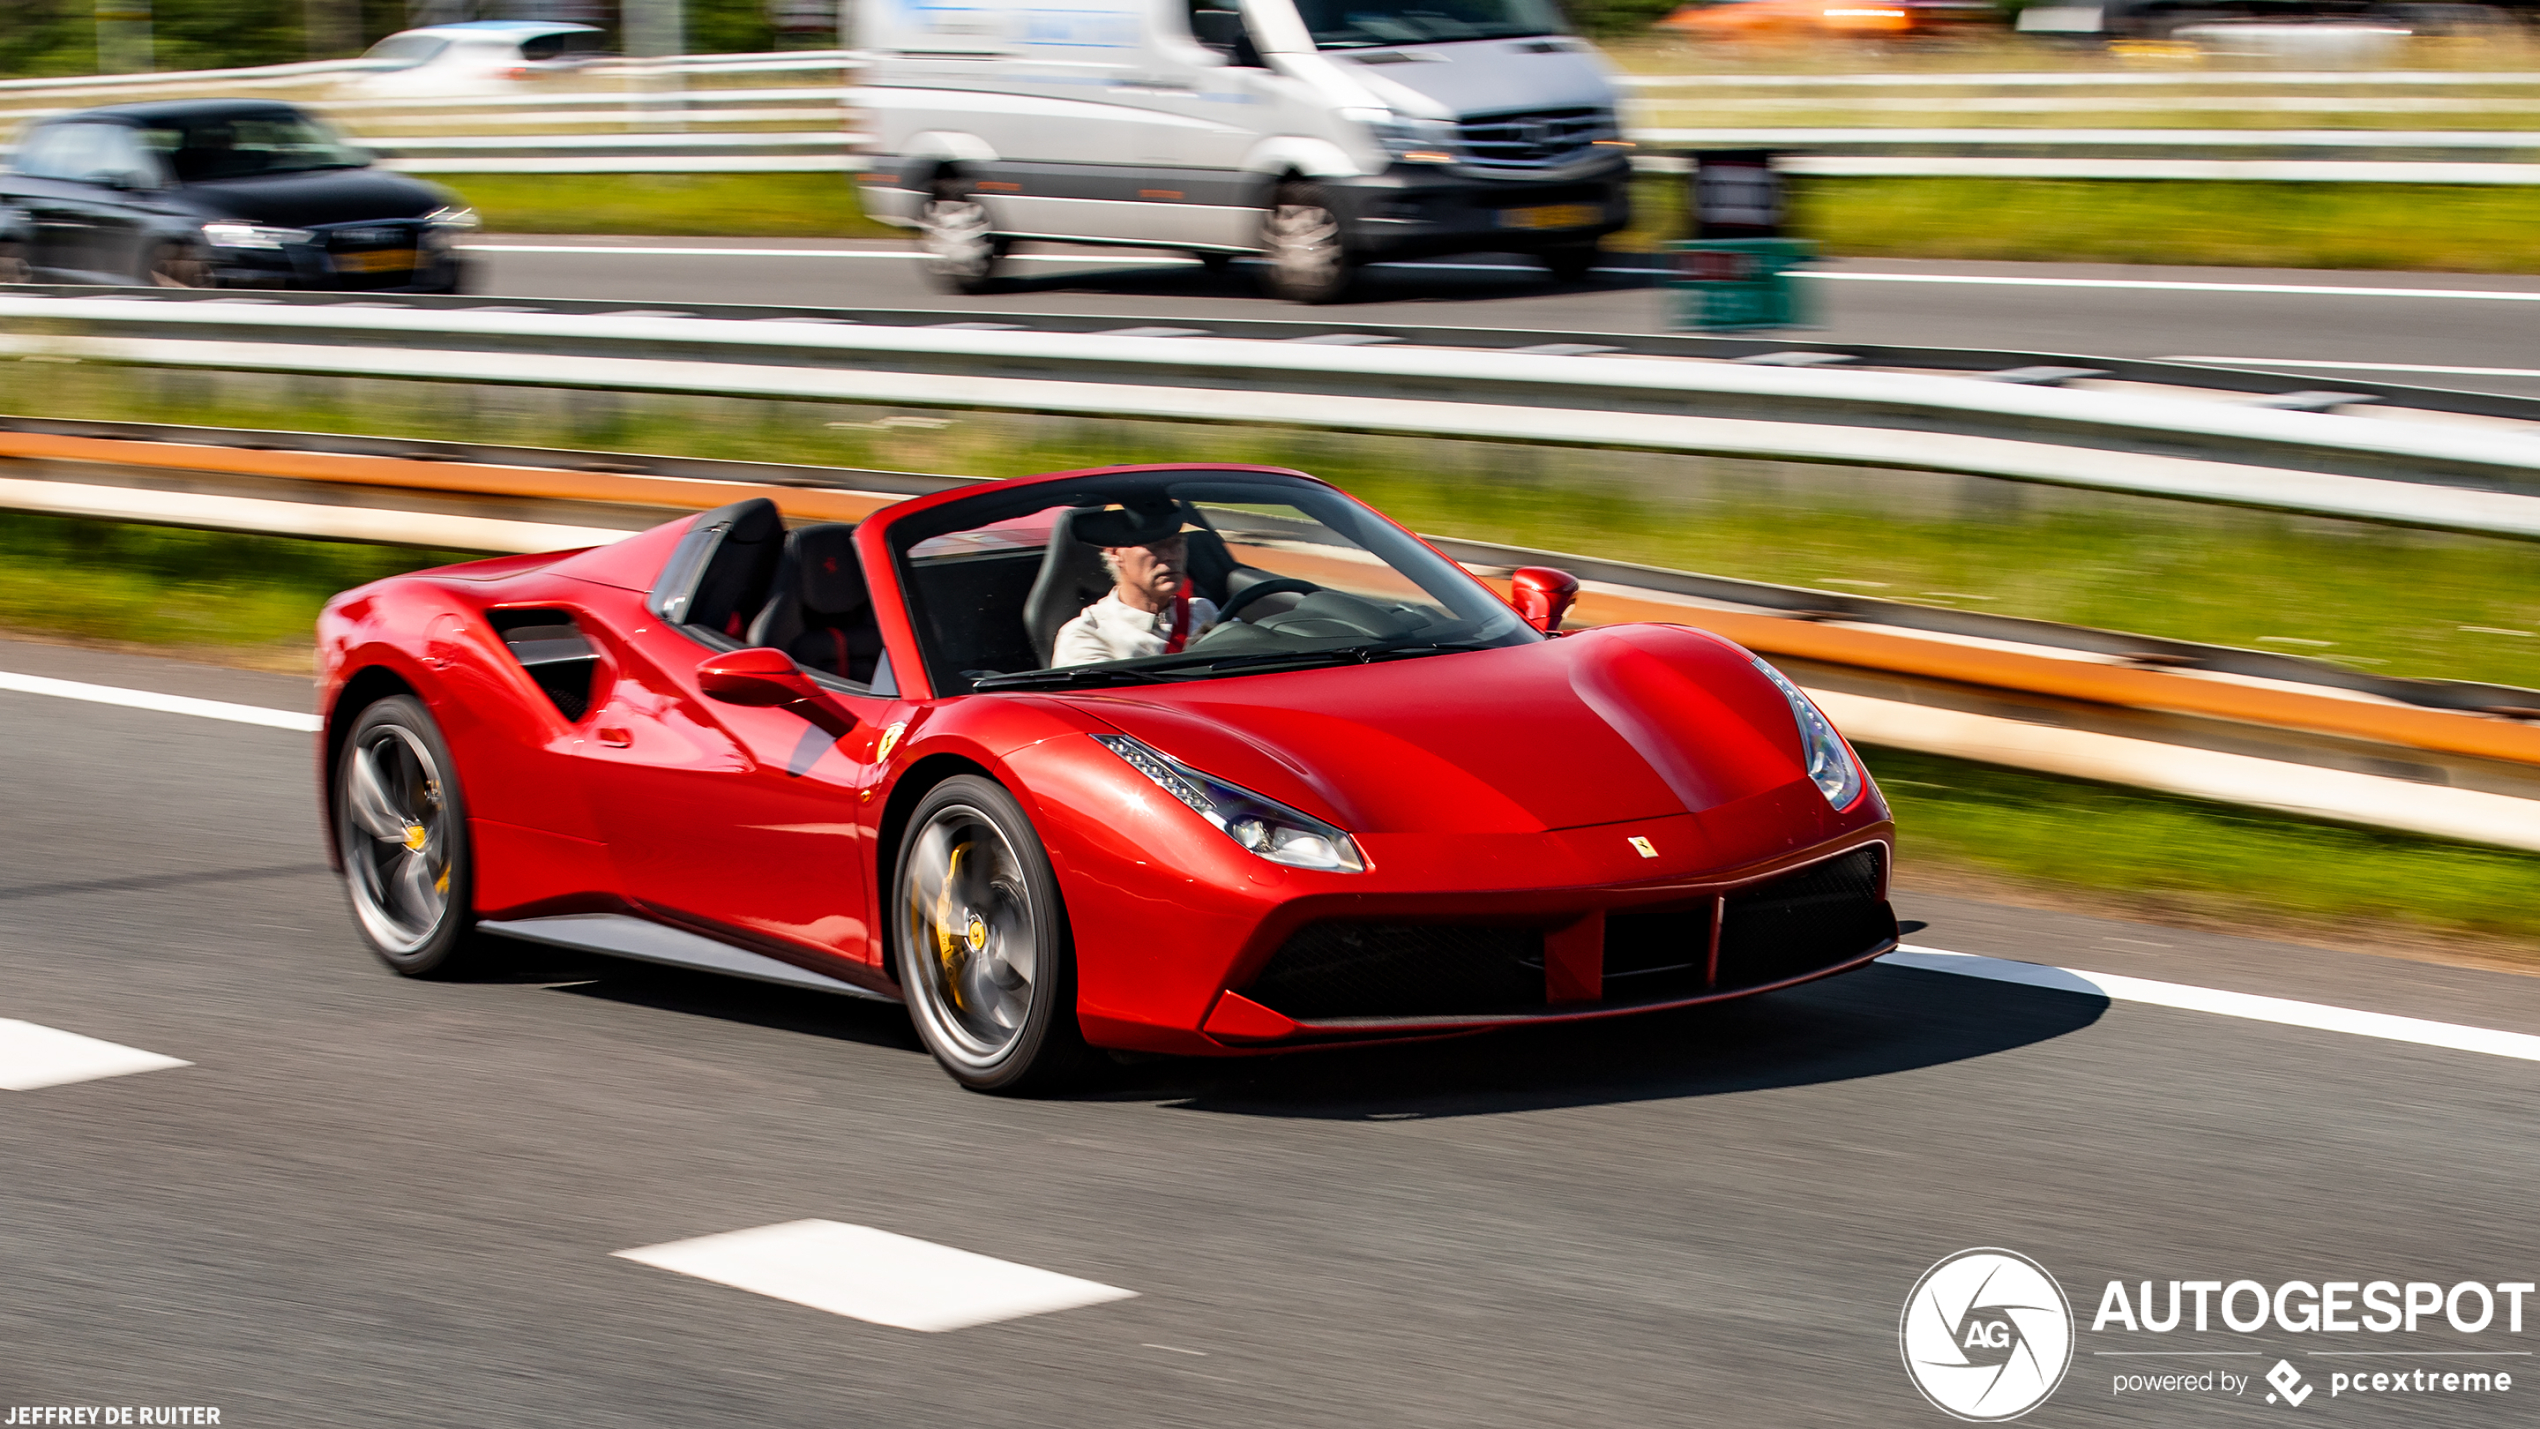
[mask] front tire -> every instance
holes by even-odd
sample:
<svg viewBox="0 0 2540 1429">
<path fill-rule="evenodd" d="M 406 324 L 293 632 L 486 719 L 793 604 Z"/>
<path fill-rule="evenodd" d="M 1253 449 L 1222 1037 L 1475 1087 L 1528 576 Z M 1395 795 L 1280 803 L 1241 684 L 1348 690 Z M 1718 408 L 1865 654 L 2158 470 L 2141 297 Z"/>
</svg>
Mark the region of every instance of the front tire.
<svg viewBox="0 0 2540 1429">
<path fill-rule="evenodd" d="M 967 1089 L 1020 1095 L 1048 1090 L 1079 1074 L 1088 1056 L 1077 1019 L 1072 941 L 1047 855 L 1020 806 L 1006 790 L 987 778 L 963 774 L 930 789 L 913 813 L 895 865 L 892 927 L 897 973 L 917 1032 L 941 1066 Z"/>
<path fill-rule="evenodd" d="M 991 291 L 1008 244 L 994 232 L 993 218 L 983 200 L 964 182 L 951 178 L 938 180 L 918 212 L 918 226 L 924 254 L 920 265 L 931 282 L 945 290 L 972 296 Z"/>
<path fill-rule="evenodd" d="M 472 850 L 453 758 L 437 725 L 419 700 L 400 694 L 363 709 L 346 739 L 336 773 L 333 810 L 337 846 L 357 927 L 371 950 L 398 973 L 416 977 L 447 977 L 465 969 L 472 951 Z"/>
<path fill-rule="evenodd" d="M 1582 282 L 1590 276 L 1601 256 L 1599 244 L 1591 242 L 1546 249 L 1537 254 L 1539 259 L 1555 281 L 1566 283 Z"/>
<path fill-rule="evenodd" d="M 1356 279 L 1357 264 L 1347 248 L 1339 215 L 1319 185 L 1291 183 L 1281 185 L 1274 194 L 1262 228 L 1263 283 L 1273 296 L 1300 303 L 1317 304 L 1336 302 L 1348 294 Z"/>
<path fill-rule="evenodd" d="M 17 240 L 0 240 L 0 284 L 27 284 L 36 281 L 28 245 Z"/>
<path fill-rule="evenodd" d="M 144 285 L 172 288 L 206 288 L 214 286 L 212 262 L 208 254 L 197 245 L 176 241 L 165 241 L 152 248 L 141 275 Z"/>
</svg>

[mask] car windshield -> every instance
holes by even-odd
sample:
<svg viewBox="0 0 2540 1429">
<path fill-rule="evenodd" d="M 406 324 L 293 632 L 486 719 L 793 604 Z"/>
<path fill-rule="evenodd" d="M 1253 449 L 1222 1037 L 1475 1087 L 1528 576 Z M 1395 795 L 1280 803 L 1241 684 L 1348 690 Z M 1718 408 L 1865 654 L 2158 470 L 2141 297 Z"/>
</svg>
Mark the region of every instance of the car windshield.
<svg viewBox="0 0 2540 1429">
<path fill-rule="evenodd" d="M 1562 34 L 1569 28 L 1553 0 L 1298 0 L 1298 9 L 1318 49 L 1343 49 Z"/>
<path fill-rule="evenodd" d="M 1337 664 L 1411 658 L 1543 639 L 1473 577 L 1356 501 L 1309 479 L 1265 473 L 1196 470 L 1115 474 L 979 495 L 896 523 L 892 539 L 916 634 L 937 692 L 1184 681 Z"/>
<path fill-rule="evenodd" d="M 293 110 L 276 110 L 239 114 L 214 114 L 184 117 L 151 125 L 141 131 L 144 143 L 158 152 L 179 183 L 209 182 L 271 173 L 367 166 L 369 154 L 346 143 L 318 120 Z"/>
</svg>

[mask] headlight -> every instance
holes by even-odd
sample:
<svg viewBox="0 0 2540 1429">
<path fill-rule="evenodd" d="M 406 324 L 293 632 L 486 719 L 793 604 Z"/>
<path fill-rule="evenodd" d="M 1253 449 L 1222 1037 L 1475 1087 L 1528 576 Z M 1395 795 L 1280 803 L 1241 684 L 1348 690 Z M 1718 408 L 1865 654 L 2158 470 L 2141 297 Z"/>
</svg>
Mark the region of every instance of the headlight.
<svg viewBox="0 0 2540 1429">
<path fill-rule="evenodd" d="M 1807 761 L 1807 773 L 1835 809 L 1848 808 L 1861 794 L 1863 777 L 1843 740 L 1804 692 L 1763 659 L 1750 657 L 1758 669 L 1777 687 L 1788 701 L 1801 733 Z"/>
<path fill-rule="evenodd" d="M 1459 130 L 1452 121 L 1400 115 L 1389 110 L 1355 109 L 1343 111 L 1344 115 L 1366 125 L 1373 140 L 1392 160 L 1417 163 L 1452 163 L 1459 157 Z"/>
<path fill-rule="evenodd" d="M 306 230 L 266 226 L 243 222 L 214 222 L 203 224 L 201 231 L 204 241 L 215 247 L 237 249 L 277 249 L 289 244 L 307 243 L 313 240 L 314 235 Z"/>
<path fill-rule="evenodd" d="M 426 216 L 424 222 L 431 227 L 463 231 L 475 231 L 482 227 L 481 217 L 472 208 L 464 206 L 452 206 L 437 210 Z"/>
<path fill-rule="evenodd" d="M 1299 868 L 1356 873 L 1364 871 L 1364 860 L 1350 835 L 1313 817 L 1196 770 L 1128 736 L 1096 734 L 1092 737 L 1245 849 L 1272 862 Z"/>
</svg>

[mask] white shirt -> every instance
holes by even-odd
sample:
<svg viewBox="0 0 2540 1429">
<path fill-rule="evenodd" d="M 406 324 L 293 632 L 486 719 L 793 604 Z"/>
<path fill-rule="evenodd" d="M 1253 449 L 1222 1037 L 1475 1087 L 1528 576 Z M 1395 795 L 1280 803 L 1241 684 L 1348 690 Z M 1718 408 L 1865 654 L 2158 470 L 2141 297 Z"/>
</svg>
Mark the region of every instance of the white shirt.
<svg viewBox="0 0 2540 1429">
<path fill-rule="evenodd" d="M 1152 613 L 1136 609 L 1121 601 L 1116 590 L 1091 605 L 1061 628 L 1054 642 L 1052 667 L 1063 667 L 1164 654 L 1172 630 L 1173 607 Z M 1188 626 L 1184 634 L 1186 646 L 1214 625 L 1218 609 L 1206 598 L 1194 595 L 1188 598 Z"/>
</svg>

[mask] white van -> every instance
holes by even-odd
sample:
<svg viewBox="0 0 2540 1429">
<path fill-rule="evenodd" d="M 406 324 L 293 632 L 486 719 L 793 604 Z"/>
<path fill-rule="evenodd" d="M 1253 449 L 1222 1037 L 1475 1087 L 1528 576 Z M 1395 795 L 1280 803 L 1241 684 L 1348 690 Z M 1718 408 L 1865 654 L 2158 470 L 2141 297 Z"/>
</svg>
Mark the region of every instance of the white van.
<svg viewBox="0 0 2540 1429">
<path fill-rule="evenodd" d="M 1184 250 L 1214 264 L 1261 254 L 1272 292 L 1309 303 L 1340 298 L 1364 262 L 1477 251 L 1533 253 L 1562 279 L 1586 274 L 1600 237 L 1628 223 L 1629 144 L 1621 138 L 1611 72 L 1590 45 L 1566 35 L 1553 0 L 1222 0 L 1074 0 L 861 0 L 862 82 L 853 95 L 872 136 L 862 191 L 874 217 L 921 231 L 929 275 L 957 291 L 981 291 L 1012 244 L 1029 239 Z"/>
</svg>

